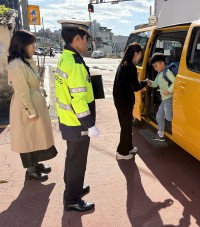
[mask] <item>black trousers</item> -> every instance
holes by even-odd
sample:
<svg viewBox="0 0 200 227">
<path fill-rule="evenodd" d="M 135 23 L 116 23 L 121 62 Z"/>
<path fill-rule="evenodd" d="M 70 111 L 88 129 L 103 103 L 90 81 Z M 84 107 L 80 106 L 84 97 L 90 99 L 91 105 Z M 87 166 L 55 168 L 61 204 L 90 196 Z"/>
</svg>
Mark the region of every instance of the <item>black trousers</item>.
<svg viewBox="0 0 200 227">
<path fill-rule="evenodd" d="M 65 163 L 64 178 L 65 186 L 64 199 L 66 204 L 73 204 L 79 202 L 81 199 L 81 197 L 83 186 L 86 169 L 87 159 L 90 140 L 89 136 L 86 140 L 79 142 L 77 142 L 67 141 L 67 153 Z"/>
<path fill-rule="evenodd" d="M 122 155 L 128 155 L 130 150 L 134 149 L 133 148 L 132 141 L 132 118 L 133 104 L 121 103 L 115 103 L 115 106 L 117 110 L 118 116 L 119 121 L 121 129 L 120 134 L 120 140 L 119 144 L 117 148 L 117 152 Z"/>
<path fill-rule="evenodd" d="M 45 150 L 41 150 L 27 153 L 20 153 L 20 155 L 22 162 L 24 168 L 35 167 L 33 166 L 39 162 L 48 160 L 53 158 L 57 155 L 57 151 L 54 145 L 49 148 Z"/>
</svg>

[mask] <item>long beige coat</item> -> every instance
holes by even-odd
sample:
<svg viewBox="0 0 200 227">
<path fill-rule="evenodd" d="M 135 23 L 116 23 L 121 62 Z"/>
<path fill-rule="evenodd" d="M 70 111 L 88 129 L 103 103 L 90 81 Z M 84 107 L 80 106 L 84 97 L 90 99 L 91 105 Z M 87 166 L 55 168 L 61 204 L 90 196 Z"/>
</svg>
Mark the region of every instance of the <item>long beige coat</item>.
<svg viewBox="0 0 200 227">
<path fill-rule="evenodd" d="M 39 89 L 41 85 L 37 76 L 30 67 L 23 62 L 20 58 L 18 58 L 10 62 L 8 66 L 8 83 L 13 87 L 14 93 L 11 100 L 10 109 L 10 125 L 11 147 L 12 151 L 20 153 L 24 153 L 47 149 L 51 147 L 54 143 L 52 129 L 49 115 L 48 110 L 46 106 L 44 97 L 41 94 Z M 28 60 L 32 68 L 37 72 L 36 66 L 33 60 Z M 31 120 L 28 116 L 35 114 L 39 115 L 37 120 Z"/>
</svg>

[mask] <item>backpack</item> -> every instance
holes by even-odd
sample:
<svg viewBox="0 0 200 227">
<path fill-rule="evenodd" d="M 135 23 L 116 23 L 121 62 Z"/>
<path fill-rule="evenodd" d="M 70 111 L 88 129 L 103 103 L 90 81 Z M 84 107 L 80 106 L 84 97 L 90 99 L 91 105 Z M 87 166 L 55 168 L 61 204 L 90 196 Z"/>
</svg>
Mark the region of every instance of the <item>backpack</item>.
<svg viewBox="0 0 200 227">
<path fill-rule="evenodd" d="M 168 86 L 170 86 L 172 83 L 168 77 L 167 75 L 167 71 L 168 69 L 172 72 L 175 77 L 176 77 L 176 76 L 178 72 L 179 64 L 179 62 L 171 62 L 170 64 L 166 66 L 163 72 L 163 78 L 168 82 Z"/>
</svg>

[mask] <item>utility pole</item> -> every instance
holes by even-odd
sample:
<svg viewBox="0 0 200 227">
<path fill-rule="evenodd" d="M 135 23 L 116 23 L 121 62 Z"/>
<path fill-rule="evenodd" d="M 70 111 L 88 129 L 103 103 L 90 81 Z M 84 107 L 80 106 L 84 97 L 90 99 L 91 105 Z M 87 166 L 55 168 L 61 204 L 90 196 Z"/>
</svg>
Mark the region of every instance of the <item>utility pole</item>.
<svg viewBox="0 0 200 227">
<path fill-rule="evenodd" d="M 44 27 L 43 16 L 42 19 L 42 27 L 43 33 L 42 31 L 43 35 L 43 48 L 45 45 L 45 38 L 44 31 Z"/>
<path fill-rule="evenodd" d="M 96 46 L 94 36 L 94 26 L 91 19 L 91 13 L 95 12 L 94 11 L 94 8 L 92 4 L 93 0 L 90 0 L 90 3 L 88 5 L 89 19 L 91 22 L 90 28 L 90 32 L 92 37 L 91 48 L 92 46 L 92 51 L 96 50 Z"/>
</svg>

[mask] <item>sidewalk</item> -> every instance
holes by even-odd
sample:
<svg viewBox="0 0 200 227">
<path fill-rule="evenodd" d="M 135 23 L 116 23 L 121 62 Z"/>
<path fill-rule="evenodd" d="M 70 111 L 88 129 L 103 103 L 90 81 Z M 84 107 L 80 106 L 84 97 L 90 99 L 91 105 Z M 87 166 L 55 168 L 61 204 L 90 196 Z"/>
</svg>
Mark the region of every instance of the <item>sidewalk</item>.
<svg viewBox="0 0 200 227">
<path fill-rule="evenodd" d="M 119 139 L 119 128 L 116 111 L 114 107 L 112 99 L 96 100 L 97 110 L 97 126 L 100 130 L 101 134 L 99 138 L 91 140 L 85 183 L 90 185 L 91 189 L 90 193 L 85 196 L 84 199 L 95 203 L 95 211 L 83 213 L 73 212 L 64 212 L 62 202 L 64 186 L 63 179 L 63 173 L 66 150 L 66 144 L 61 138 L 58 128 L 57 121 L 52 123 L 56 147 L 59 153 L 56 158 L 47 162 L 52 166 L 52 171 L 49 175 L 49 180 L 41 183 L 36 181 L 24 181 L 25 170 L 22 167 L 19 155 L 10 151 L 9 128 L 4 129 L 0 135 L 0 178 L 8 179 L 9 183 L 0 184 L 0 226 L 5 227 L 98 227 L 151 227 L 174 226 L 189 226 L 193 227 L 200 226 L 200 219 L 199 210 L 200 198 L 199 194 L 200 188 L 199 172 L 200 168 L 199 162 L 175 146 L 174 150 L 164 149 L 157 151 L 138 133 L 138 129 L 133 130 L 135 144 L 139 147 L 140 153 L 136 156 L 135 160 L 123 161 L 117 162 L 115 156 L 116 149 Z"/>
</svg>

